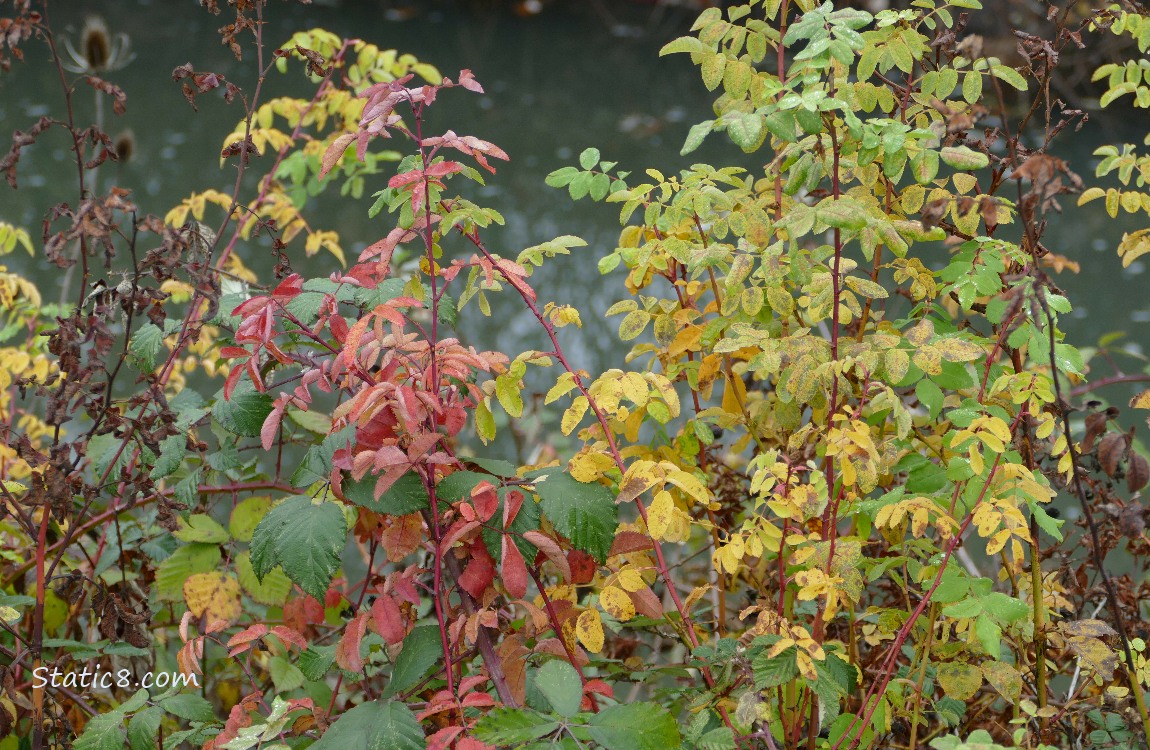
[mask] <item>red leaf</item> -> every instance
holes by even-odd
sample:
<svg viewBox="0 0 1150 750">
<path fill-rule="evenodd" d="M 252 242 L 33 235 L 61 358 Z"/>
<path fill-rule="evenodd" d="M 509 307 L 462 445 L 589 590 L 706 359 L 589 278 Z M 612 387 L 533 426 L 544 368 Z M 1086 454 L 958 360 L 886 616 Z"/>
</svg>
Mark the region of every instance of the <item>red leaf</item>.
<svg viewBox="0 0 1150 750">
<path fill-rule="evenodd" d="M 484 89 L 474 77 L 473 72 L 469 69 L 463 69 L 459 75 L 458 84 L 468 90 L 478 93 L 484 93 Z"/>
<path fill-rule="evenodd" d="M 516 490 L 508 492 L 505 499 L 504 510 L 503 524 L 505 528 L 509 527 L 517 515 L 521 507 L 524 500 L 524 495 Z"/>
<path fill-rule="evenodd" d="M 322 180 L 328 174 L 342 156 L 346 149 L 356 137 L 357 133 L 346 133 L 340 135 L 328 146 L 322 158 L 322 167 L 318 177 Z"/>
<path fill-rule="evenodd" d="M 288 403 L 288 399 L 277 399 L 277 402 L 272 410 L 265 419 L 261 431 L 261 442 L 265 451 L 270 451 L 274 444 L 275 438 L 278 432 L 284 413 L 284 411 Z"/>
<path fill-rule="evenodd" d="M 360 652 L 361 640 L 366 630 L 368 614 L 364 613 L 355 617 L 349 622 L 339 643 L 336 650 L 336 662 L 343 669 L 350 672 L 360 672 L 363 668 L 363 662 Z"/>
<path fill-rule="evenodd" d="M 422 540 L 422 517 L 417 513 L 397 517 L 389 517 L 390 525 L 381 531 L 380 541 L 387 553 L 389 562 L 400 562 L 417 548 Z"/>
<path fill-rule="evenodd" d="M 307 649 L 310 645 L 304 637 L 293 629 L 286 626 L 278 625 L 273 627 L 271 632 L 284 643 L 294 645 L 302 651 Z"/>
<path fill-rule="evenodd" d="M 563 580 L 569 582 L 572 578 L 572 571 L 568 560 L 557 542 L 541 532 L 532 530 L 524 533 L 524 538 L 535 546 L 558 568 Z"/>
<path fill-rule="evenodd" d="M 572 549 L 567 554 L 567 559 L 570 565 L 571 577 L 571 583 L 577 585 L 584 585 L 590 583 L 594 577 L 597 570 L 597 566 L 594 559 L 588 554 L 580 550 Z"/>
<path fill-rule="evenodd" d="M 490 482 L 482 481 L 471 490 L 471 499 L 475 509 L 481 521 L 487 522 L 494 514 L 498 507 L 498 496 L 495 488 Z"/>
<path fill-rule="evenodd" d="M 512 539 L 509 535 L 503 534 L 502 539 L 502 577 L 504 585 L 511 596 L 515 599 L 521 599 L 526 595 L 528 574 L 522 555 Z"/>
<path fill-rule="evenodd" d="M 465 728 L 461 726 L 448 726 L 436 732 L 428 738 L 427 750 L 448 750 L 453 740 L 461 734 Z"/>
<path fill-rule="evenodd" d="M 614 699 L 614 694 L 612 686 L 600 679 L 592 679 L 587 681 L 584 687 L 585 693 L 589 694 L 596 693 Z"/>
<path fill-rule="evenodd" d="M 461 704 L 465 707 L 490 707 L 496 705 L 496 702 L 492 696 L 485 692 L 468 694 L 463 700 Z"/>
<path fill-rule="evenodd" d="M 461 587 L 476 600 L 482 600 L 483 592 L 492 584 L 495 574 L 495 564 L 482 541 L 478 539 L 471 544 L 470 561 L 458 581 Z"/>
<path fill-rule="evenodd" d="M 651 549 L 653 548 L 653 542 L 649 537 L 641 533 L 633 531 L 621 531 L 616 536 L 608 556 L 612 556 Z"/>
<path fill-rule="evenodd" d="M 398 605 L 390 595 L 385 593 L 378 596 L 372 605 L 371 612 L 376 632 L 390 645 L 401 643 L 406 634 L 405 622 L 400 609 Z"/>
<path fill-rule="evenodd" d="M 228 640 L 227 645 L 230 650 L 228 656 L 233 657 L 248 650 L 254 642 L 263 637 L 268 631 L 267 626 L 261 623 L 253 625 L 238 633 Z"/>
<path fill-rule="evenodd" d="M 464 737 L 459 740 L 456 745 L 456 750 L 498 750 L 493 746 L 489 745 L 471 737 Z"/>
</svg>

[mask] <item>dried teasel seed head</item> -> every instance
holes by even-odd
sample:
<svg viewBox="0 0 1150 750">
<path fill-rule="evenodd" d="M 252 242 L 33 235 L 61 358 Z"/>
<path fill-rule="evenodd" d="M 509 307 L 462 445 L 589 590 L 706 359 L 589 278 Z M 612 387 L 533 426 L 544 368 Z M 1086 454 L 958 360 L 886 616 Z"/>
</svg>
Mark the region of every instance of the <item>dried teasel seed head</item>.
<svg viewBox="0 0 1150 750">
<path fill-rule="evenodd" d="M 120 133 L 115 139 L 113 148 L 116 155 L 117 160 L 122 163 L 126 163 L 131 160 L 134 154 L 135 146 L 135 138 L 134 133 L 130 128 Z"/>
<path fill-rule="evenodd" d="M 82 31 L 82 50 L 83 56 L 91 71 L 99 72 L 105 69 L 109 63 L 112 52 L 112 43 L 107 26 L 103 19 L 98 16 L 90 16 L 86 21 Z"/>
</svg>

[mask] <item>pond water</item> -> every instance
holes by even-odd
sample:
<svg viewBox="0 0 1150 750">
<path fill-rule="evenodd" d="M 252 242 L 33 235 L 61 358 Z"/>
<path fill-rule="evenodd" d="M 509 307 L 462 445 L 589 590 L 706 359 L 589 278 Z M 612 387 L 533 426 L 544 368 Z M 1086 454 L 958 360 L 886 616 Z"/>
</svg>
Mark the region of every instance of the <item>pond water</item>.
<svg viewBox="0 0 1150 750">
<path fill-rule="evenodd" d="M 287 40 L 293 30 L 318 26 L 415 55 L 449 75 L 470 67 L 487 90 L 484 96 L 449 90 L 432 109 L 429 131 L 451 129 L 496 142 L 512 156 L 476 199 L 504 214 L 508 225 L 485 234 L 490 248 L 506 256 L 564 233 L 582 236 L 590 244 L 538 273 L 535 282 L 543 297 L 581 309 L 584 331 L 563 330 L 561 340 L 576 366 L 595 372 L 620 365 L 627 347 L 617 342 L 616 321 L 606 320 L 601 313 L 623 294 L 620 274 L 600 278 L 595 261 L 616 246 L 618 213 L 615 206 L 571 201 L 564 191 L 544 186 L 546 173 L 574 162 L 582 148 L 596 145 L 605 157 L 637 173 L 651 165 L 669 173 L 697 160 L 761 168 L 763 156 L 748 156 L 716 135 L 688 159 L 677 154 L 690 125 L 711 115 L 711 99 L 685 55 L 658 58 L 660 45 L 686 31 L 695 11 L 617 2 L 555 4 L 531 19 L 487 9 L 481 13 L 429 1 L 415 5 L 423 10 L 405 21 L 376 3 L 347 3 L 337 7 L 271 3 L 266 37 L 273 46 Z M 72 2 L 53 7 L 52 22 L 61 36 L 76 38 L 87 13 L 101 12 L 112 31 L 128 33 L 136 58 L 123 69 L 107 76 L 128 93 L 128 113 L 107 123 L 110 134 L 132 129 L 137 144 L 132 162 L 102 168 L 101 183 L 130 187 L 143 210 L 160 215 L 192 191 L 214 188 L 231 191 L 232 166 L 221 170 L 213 157 L 241 114 L 212 95 L 201 96 L 199 113 L 193 113 L 168 73 L 189 60 L 197 70 L 218 70 L 250 91 L 253 64 L 237 64 L 215 35 L 227 16 L 213 17 L 195 4 L 139 0 L 113 3 Z M 1125 344 L 1135 356 L 1150 348 L 1150 295 L 1143 293 L 1143 262 L 1123 270 L 1114 250 L 1122 233 L 1141 226 L 1135 222 L 1108 219 L 1099 202 L 1080 209 L 1064 198 L 1064 215 L 1053 217 L 1045 244 L 1082 265 L 1081 275 L 1063 274 L 1057 278 L 1076 308 L 1064 325 L 1071 343 L 1088 347 L 1109 331 L 1126 331 Z M 74 171 L 59 132 L 27 152 L 20 166 L 21 190 L 1 189 L 0 218 L 37 231 L 47 205 L 75 198 Z M 6 132 L 29 125 L 40 115 L 61 110 L 58 83 L 39 48 L 0 81 L 0 124 Z M 477 346 L 513 352 L 545 345 L 540 331 L 515 295 L 493 299 L 494 317 L 486 320 L 471 306 L 460 319 L 464 339 Z M 349 255 L 388 231 L 387 214 L 368 221 L 370 196 L 382 180 L 359 202 L 320 197 L 312 214 L 318 227 L 338 229 Z M 1093 118 L 1080 134 L 1064 133 L 1060 154 L 1088 176 L 1093 168 L 1092 150 L 1101 142 L 1141 141 L 1141 134 L 1122 132 L 1134 118 Z M 13 255 L 4 261 L 37 279 L 46 298 L 55 299 L 60 272 L 43 261 Z M 268 94 L 305 93 L 296 68 L 287 77 L 272 73 Z M 310 274 L 328 273 L 333 262 L 327 254 L 304 260 L 298 248 L 292 264 Z M 92 94 L 83 89 L 78 96 L 80 118 L 92 116 Z M 1128 373 L 1141 371 L 1146 363 L 1130 355 L 1118 363 Z M 1111 388 L 1105 395 L 1122 404 L 1136 388 Z M 251 251 L 244 258 L 256 268 L 270 268 L 271 259 L 253 260 Z"/>
</svg>

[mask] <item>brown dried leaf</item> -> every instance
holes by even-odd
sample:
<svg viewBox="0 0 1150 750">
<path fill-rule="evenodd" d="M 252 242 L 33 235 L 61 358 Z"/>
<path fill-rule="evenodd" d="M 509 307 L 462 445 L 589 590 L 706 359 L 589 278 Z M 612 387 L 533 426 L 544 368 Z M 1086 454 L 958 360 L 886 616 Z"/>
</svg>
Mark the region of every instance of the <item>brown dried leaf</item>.
<svg viewBox="0 0 1150 750">
<path fill-rule="evenodd" d="M 1126 478 L 1128 490 L 1132 493 L 1136 492 L 1146 486 L 1150 478 L 1150 466 L 1145 458 L 1139 454 L 1131 452 L 1129 456 L 1129 465 L 1127 471 Z"/>
<path fill-rule="evenodd" d="M 1095 412 L 1087 416 L 1085 420 L 1086 431 L 1080 449 L 1081 453 L 1089 453 L 1093 448 L 1095 440 L 1105 432 L 1108 419 L 1106 412 Z"/>
<path fill-rule="evenodd" d="M 1113 477 L 1117 472 L 1119 463 L 1126 450 L 1126 443 L 1125 434 L 1112 432 L 1103 437 L 1098 448 L 1098 459 L 1102 468 L 1108 476 Z"/>
</svg>

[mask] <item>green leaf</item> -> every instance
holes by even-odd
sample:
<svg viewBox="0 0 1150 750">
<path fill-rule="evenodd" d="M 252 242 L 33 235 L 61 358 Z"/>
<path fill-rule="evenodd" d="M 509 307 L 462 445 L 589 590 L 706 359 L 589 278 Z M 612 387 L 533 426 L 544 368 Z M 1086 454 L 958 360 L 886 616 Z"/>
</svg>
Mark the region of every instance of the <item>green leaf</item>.
<svg viewBox="0 0 1150 750">
<path fill-rule="evenodd" d="M 167 713 L 189 721 L 211 722 L 216 718 L 211 704 L 203 697 L 194 693 L 181 693 L 161 700 L 160 705 Z"/>
<path fill-rule="evenodd" d="M 676 720 L 663 707 L 653 703 L 633 703 L 611 706 L 592 716 L 586 731 L 592 739 L 610 750 L 673 750 L 682 746 Z"/>
<path fill-rule="evenodd" d="M 475 737 L 484 742 L 498 746 L 505 746 L 528 742 L 549 734 L 558 728 L 558 722 L 531 710 L 499 708 L 492 711 L 481 718 L 474 728 Z"/>
<path fill-rule="evenodd" d="M 154 750 L 157 733 L 164 714 L 163 709 L 158 706 L 153 706 L 134 714 L 128 725 L 127 736 L 131 750 Z"/>
<path fill-rule="evenodd" d="M 572 166 L 567 166 L 549 173 L 545 180 L 545 184 L 552 187 L 564 187 L 570 184 L 575 177 L 580 174 L 579 170 Z"/>
<path fill-rule="evenodd" d="M 1030 607 L 1024 602 L 1000 592 L 994 592 L 982 597 L 982 604 L 984 611 L 1002 625 L 1009 625 L 1027 616 L 1030 612 Z"/>
<path fill-rule="evenodd" d="M 255 602 L 271 606 L 282 606 L 286 601 L 291 591 L 292 583 L 279 565 L 272 569 L 261 579 L 256 576 L 251 561 L 249 552 L 245 551 L 235 558 L 235 566 L 237 579 L 241 587 Z"/>
<path fill-rule="evenodd" d="M 592 147 L 586 149 L 580 154 L 579 159 L 580 166 L 585 170 L 592 170 L 600 160 L 600 151 L 596 148 Z"/>
<path fill-rule="evenodd" d="M 313 645 L 301 652 L 296 663 L 309 681 L 320 681 L 330 669 L 335 659 L 336 646 L 317 646 Z"/>
<path fill-rule="evenodd" d="M 273 410 L 273 399 L 269 394 L 257 392 L 252 384 L 245 380 L 234 388 L 229 401 L 223 398 L 222 391 L 217 394 L 216 401 L 212 409 L 212 415 L 224 428 L 235 434 L 247 437 L 258 437 L 266 417 Z"/>
<path fill-rule="evenodd" d="M 745 112 L 728 115 L 727 131 L 733 142 L 748 153 L 761 145 L 764 125 L 764 117 L 751 112 Z"/>
<path fill-rule="evenodd" d="M 306 592 L 321 601 L 339 564 L 340 556 L 345 546 L 347 529 L 344 514 L 334 503 L 325 502 L 317 505 L 309 496 L 297 494 L 274 508 L 261 520 L 253 535 L 250 549 L 254 572 L 261 581 L 277 565 L 281 565 L 288 577 Z"/>
<path fill-rule="evenodd" d="M 178 539 L 185 542 L 198 542 L 220 544 L 229 540 L 229 534 L 225 528 L 206 514 L 194 514 L 186 521 L 180 519 L 178 529 L 172 534 Z"/>
<path fill-rule="evenodd" d="M 139 328 L 133 336 L 129 348 L 129 352 L 133 357 L 136 364 L 142 372 L 150 373 L 155 370 L 158 356 L 163 347 L 163 330 L 151 323 L 147 323 Z"/>
<path fill-rule="evenodd" d="M 537 672 L 535 676 L 536 687 L 548 700 L 556 714 L 569 719 L 579 712 L 583 694 L 581 681 L 576 670 L 566 662 L 558 660 L 552 660 L 543 665 Z"/>
<path fill-rule="evenodd" d="M 114 711 L 109 713 L 92 717 L 85 726 L 84 731 L 76 740 L 73 745 L 74 750 L 123 750 L 125 743 L 125 734 L 123 726 L 124 718 L 123 714 Z"/>
<path fill-rule="evenodd" d="M 985 154 L 973 150 L 965 146 L 949 146 L 941 149 L 939 153 L 940 157 L 947 165 L 959 170 L 976 170 L 986 167 L 989 163 L 989 157 Z"/>
<path fill-rule="evenodd" d="M 179 468 L 187 452 L 186 447 L 186 436 L 178 434 L 167 437 L 160 442 L 160 453 L 149 475 L 152 480 L 158 480 L 170 476 Z"/>
<path fill-rule="evenodd" d="M 799 673 L 797 662 L 797 651 L 795 647 L 790 647 L 771 659 L 766 657 L 768 651 L 764 650 L 752 660 L 752 669 L 756 689 L 763 690 L 782 685 L 796 678 Z"/>
<path fill-rule="evenodd" d="M 430 499 L 418 474 L 414 472 L 407 472 L 398 479 L 376 500 L 374 496 L 374 488 L 378 478 L 370 474 L 358 481 L 344 483 L 343 488 L 344 495 L 355 504 L 381 514 L 399 516 L 417 512 L 430 507 Z"/>
<path fill-rule="evenodd" d="M 1014 69 L 1008 66 L 999 64 L 991 66 L 991 73 L 992 75 L 1020 91 L 1027 91 L 1027 83 L 1023 76 Z"/>
<path fill-rule="evenodd" d="M 241 542 L 250 542 L 254 532 L 260 521 L 273 507 L 273 500 L 268 497 L 249 497 L 239 502 L 233 509 L 229 519 L 228 531 L 232 537 Z"/>
<path fill-rule="evenodd" d="M 944 396 L 939 386 L 931 380 L 925 378 L 917 383 L 915 390 L 916 395 L 920 403 L 927 409 L 932 420 L 938 416 L 943 406 L 943 400 Z"/>
<path fill-rule="evenodd" d="M 963 80 L 962 93 L 965 101 L 972 104 L 979 101 L 982 95 L 983 83 L 982 72 L 970 70 L 966 73 Z"/>
<path fill-rule="evenodd" d="M 186 579 L 193 574 L 210 572 L 218 568 L 221 558 L 220 548 L 217 544 L 191 543 L 178 549 L 159 565 L 156 574 L 155 594 L 160 601 L 183 601 L 183 585 Z"/>
<path fill-rule="evenodd" d="M 975 619 L 975 633 L 987 654 L 996 660 L 1000 659 L 1002 630 L 1000 626 L 988 615 L 984 614 Z"/>
<path fill-rule="evenodd" d="M 384 697 L 391 697 L 416 685 L 432 667 L 443 660 L 443 650 L 438 625 L 425 625 L 417 627 L 404 638 L 402 650 L 397 658 L 391 679 L 384 693 Z"/>
<path fill-rule="evenodd" d="M 402 703 L 389 701 L 385 703 L 367 702 L 359 705 L 341 715 L 311 748 L 315 750 L 425 750 L 427 745 L 424 733 L 414 714 Z"/>
<path fill-rule="evenodd" d="M 588 553 L 601 563 L 605 561 L 613 540 L 618 521 L 618 509 L 611 491 L 599 483 L 580 483 L 564 471 L 550 470 L 529 475 L 538 479 L 535 489 L 541 500 L 541 508 L 557 530 L 571 541 L 572 545 Z"/>
<path fill-rule="evenodd" d="M 701 145 L 707 135 L 714 129 L 715 121 L 705 121 L 696 124 L 690 128 L 686 139 L 680 153 L 684 155 L 691 153 Z"/>
</svg>

